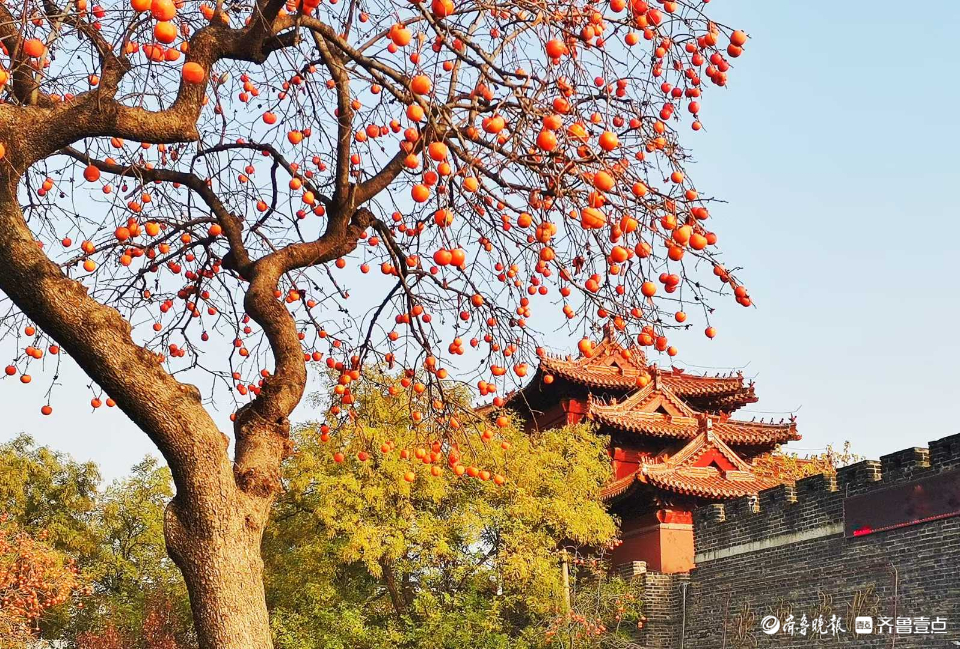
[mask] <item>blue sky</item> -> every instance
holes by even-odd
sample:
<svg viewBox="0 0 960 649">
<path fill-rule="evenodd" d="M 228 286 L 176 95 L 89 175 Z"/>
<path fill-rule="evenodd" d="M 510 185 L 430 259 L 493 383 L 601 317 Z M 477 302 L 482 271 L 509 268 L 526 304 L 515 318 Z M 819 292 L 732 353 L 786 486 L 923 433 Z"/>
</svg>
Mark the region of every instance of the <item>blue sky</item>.
<svg viewBox="0 0 960 649">
<path fill-rule="evenodd" d="M 712 91 L 703 102 L 704 131 L 686 138 L 698 162 L 691 172 L 700 188 L 729 202 L 711 209 L 722 248 L 731 265 L 744 265 L 743 278 L 758 309 L 743 309 L 730 300 L 717 303 L 717 338 L 708 342 L 698 328 L 680 338 L 682 367 L 744 368 L 745 375 L 756 376 L 760 401 L 752 410 L 779 413 L 796 409 L 802 441 L 792 445 L 803 453 L 851 440 L 855 451 L 871 457 L 959 432 L 951 407 L 960 397 L 957 287 L 959 225 L 951 187 L 960 177 L 960 134 L 951 109 L 960 97 L 953 79 L 954 37 L 960 22 L 960 4 L 946 0 L 929 0 L 921 13 L 900 2 L 834 3 L 826 7 L 787 1 L 713 0 L 708 8 L 714 17 L 752 36 L 726 91 Z M 26 431 L 43 443 L 99 463 L 106 477 L 119 476 L 153 447 L 119 411 L 89 413 L 90 391 L 76 387 L 90 383 L 76 368 L 63 366 L 54 417 L 44 418 L 38 412 L 48 380 L 0 390 L 0 400 L 6 421 L 0 440 Z M 219 417 L 227 430 L 226 410 Z"/>
</svg>

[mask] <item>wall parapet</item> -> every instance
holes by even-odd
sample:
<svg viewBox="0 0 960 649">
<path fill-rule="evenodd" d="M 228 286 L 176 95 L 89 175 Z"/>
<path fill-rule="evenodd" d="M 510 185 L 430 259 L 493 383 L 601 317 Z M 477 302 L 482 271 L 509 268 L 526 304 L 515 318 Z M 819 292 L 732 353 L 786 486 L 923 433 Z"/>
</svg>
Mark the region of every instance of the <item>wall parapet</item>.
<svg viewBox="0 0 960 649">
<path fill-rule="evenodd" d="M 820 474 L 762 491 L 756 496 L 748 496 L 699 508 L 693 512 L 695 548 L 697 556 L 714 556 L 727 549 L 768 542 L 772 539 L 816 535 L 815 530 L 829 530 L 833 533 L 842 533 L 844 498 L 862 494 L 960 468 L 960 433 L 930 442 L 928 448 L 912 447 L 882 456 L 879 460 L 866 460 L 838 469 L 835 475 Z"/>
</svg>

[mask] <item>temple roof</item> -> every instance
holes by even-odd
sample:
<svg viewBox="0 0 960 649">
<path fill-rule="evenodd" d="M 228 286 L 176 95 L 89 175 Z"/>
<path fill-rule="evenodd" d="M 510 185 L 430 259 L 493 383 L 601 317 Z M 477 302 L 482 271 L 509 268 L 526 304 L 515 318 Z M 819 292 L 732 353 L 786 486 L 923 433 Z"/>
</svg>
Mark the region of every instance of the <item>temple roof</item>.
<svg viewBox="0 0 960 649">
<path fill-rule="evenodd" d="M 701 433 L 704 421 L 708 421 L 714 434 L 728 444 L 749 445 L 772 445 L 800 439 L 794 419 L 778 423 L 750 422 L 730 419 L 724 415 L 715 415 L 694 411 L 669 387 L 669 383 L 655 373 L 654 380 L 645 387 L 622 401 L 603 402 L 589 398 L 588 416 L 599 423 L 615 429 L 658 437 L 668 437 L 680 439 L 692 439 Z"/>
<path fill-rule="evenodd" d="M 541 372 L 593 387 L 627 389 L 635 388 L 640 377 L 647 374 L 648 363 L 644 352 L 638 346 L 623 347 L 610 336 L 605 336 L 598 346 L 594 348 L 589 356 L 571 357 L 563 357 L 546 354 L 541 358 L 540 368 Z"/>
<path fill-rule="evenodd" d="M 601 341 L 588 356 L 575 357 L 546 354 L 540 360 L 539 375 L 552 375 L 571 382 L 594 388 L 624 390 L 632 390 L 648 380 L 654 368 L 647 360 L 641 347 L 634 345 L 625 348 L 617 339 L 609 329 Z M 683 369 L 674 367 L 667 370 L 661 370 L 662 380 L 682 398 L 706 400 L 717 410 L 730 411 L 757 400 L 752 382 L 746 384 L 741 373 L 724 376 L 709 376 L 686 373 Z"/>
<path fill-rule="evenodd" d="M 740 458 L 713 430 L 708 419 L 700 433 L 678 452 L 667 458 L 658 457 L 642 464 L 635 472 L 607 484 L 601 491 L 602 498 L 608 501 L 619 500 L 640 485 L 647 484 L 660 489 L 680 494 L 709 499 L 720 499 L 733 498 L 757 493 L 762 490 L 780 484 L 778 479 L 757 475 L 752 466 Z"/>
</svg>

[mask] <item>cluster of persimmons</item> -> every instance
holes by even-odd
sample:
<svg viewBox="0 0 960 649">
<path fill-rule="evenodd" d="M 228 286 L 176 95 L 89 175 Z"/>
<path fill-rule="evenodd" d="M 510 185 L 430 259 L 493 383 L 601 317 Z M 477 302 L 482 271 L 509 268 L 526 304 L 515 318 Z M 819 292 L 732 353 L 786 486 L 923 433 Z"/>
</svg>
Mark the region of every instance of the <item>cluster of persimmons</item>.
<svg viewBox="0 0 960 649">
<path fill-rule="evenodd" d="M 41 617 L 45 612 L 62 604 L 72 597 L 89 593 L 89 586 L 82 583 L 79 569 L 75 563 L 46 544 L 46 533 L 33 536 L 13 526 L 5 515 L 0 515 L 0 633 L 6 643 L 28 643 L 33 640 L 33 635 Z"/>
<path fill-rule="evenodd" d="M 351 388 L 371 362 L 398 369 L 403 379 L 390 393 L 398 398 L 427 399 L 427 412 L 413 411 L 410 423 L 451 431 L 459 413 L 445 412 L 442 383 L 461 376 L 500 407 L 507 380 L 523 381 L 544 346 L 543 331 L 565 324 L 588 357 L 596 330 L 604 323 L 671 357 L 679 353 L 670 332 L 688 327 L 689 306 L 710 317 L 709 297 L 727 292 L 746 307 L 751 296 L 718 258 L 708 203 L 688 177 L 678 125 L 700 131 L 704 82 L 726 86 L 732 60 L 742 55 L 748 36 L 705 17 L 705 1 L 586 0 L 508 5 L 448 0 L 373 3 L 299 0 L 280 8 L 268 57 L 180 63 L 214 29 L 255 25 L 257 13 L 182 0 L 129 0 L 111 7 L 74 0 L 63 30 L 53 30 L 53 16 L 24 14 L 25 30 L 3 42 L 8 61 L 0 82 L 14 88 L 24 73 L 36 79 L 48 105 L 76 102 L 107 79 L 97 56 L 81 44 L 85 35 L 100 47 L 114 47 L 128 69 L 121 90 L 129 101 L 161 110 L 176 106 L 198 88 L 202 93 L 197 142 L 130 142 L 92 132 L 82 146 L 64 148 L 28 174 L 21 192 L 39 243 L 62 268 L 130 319 L 139 340 L 173 371 L 208 372 L 238 400 L 256 398 L 270 376 L 271 347 L 243 307 L 248 277 L 235 266 L 241 245 L 254 261 L 346 231 L 348 219 L 365 219 L 352 249 L 330 261 L 299 260 L 283 272 L 273 293 L 296 320 L 305 363 L 319 363 L 339 378 L 327 407 L 347 425 L 354 405 Z M 24 338 L 5 374 L 30 382 L 29 365 L 61 350 L 30 322 L 16 327 Z M 502 483 L 502 477 L 447 456 L 453 471 Z M 427 446 L 411 455 L 411 460 L 431 459 L 438 452 Z M 116 404 L 97 392 L 92 407 Z M 712 271 L 714 279 L 693 277 L 698 266 Z M 363 461 L 370 448 L 351 453 Z"/>
</svg>

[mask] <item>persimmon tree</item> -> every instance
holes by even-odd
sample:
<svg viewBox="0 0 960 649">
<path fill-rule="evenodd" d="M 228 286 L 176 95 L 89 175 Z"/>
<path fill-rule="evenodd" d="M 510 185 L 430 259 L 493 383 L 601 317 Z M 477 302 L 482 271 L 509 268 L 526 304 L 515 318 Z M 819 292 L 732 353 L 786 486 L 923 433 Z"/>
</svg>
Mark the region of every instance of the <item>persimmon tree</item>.
<svg viewBox="0 0 960 649">
<path fill-rule="evenodd" d="M 164 518 L 167 549 L 186 579 L 201 647 L 270 647 L 259 547 L 271 504 L 280 487 L 280 463 L 291 451 L 289 418 L 305 392 L 308 363 L 324 362 L 341 375 L 331 412 L 350 424 L 351 384 L 366 362 L 384 362 L 428 377 L 425 384 L 408 377 L 402 391 L 423 390 L 433 398 L 410 420 L 427 440 L 457 435 L 437 382 L 452 372 L 487 396 L 503 392 L 508 377 L 522 378 L 557 319 L 584 334 L 603 321 L 666 353 L 677 353 L 668 337 L 696 308 L 710 338 L 708 299 L 728 292 L 746 306 L 750 296 L 717 258 L 707 203 L 687 175 L 679 131 L 700 130 L 701 94 L 706 86 L 723 86 L 748 37 L 706 17 L 705 3 L 637 0 L 542 2 L 319 0 L 197 3 L 185 0 L 29 0 L 0 5 L 0 41 L 4 58 L 0 136 L 0 288 L 7 298 L 3 329 L 16 338 L 17 350 L 6 371 L 8 380 L 30 382 L 38 366 L 58 365 L 65 352 L 92 380 L 91 406 L 118 406 L 155 443 L 171 469 L 177 491 Z M 210 407 L 227 407 L 226 388 L 236 403 L 232 435 L 221 433 Z"/>
</svg>

